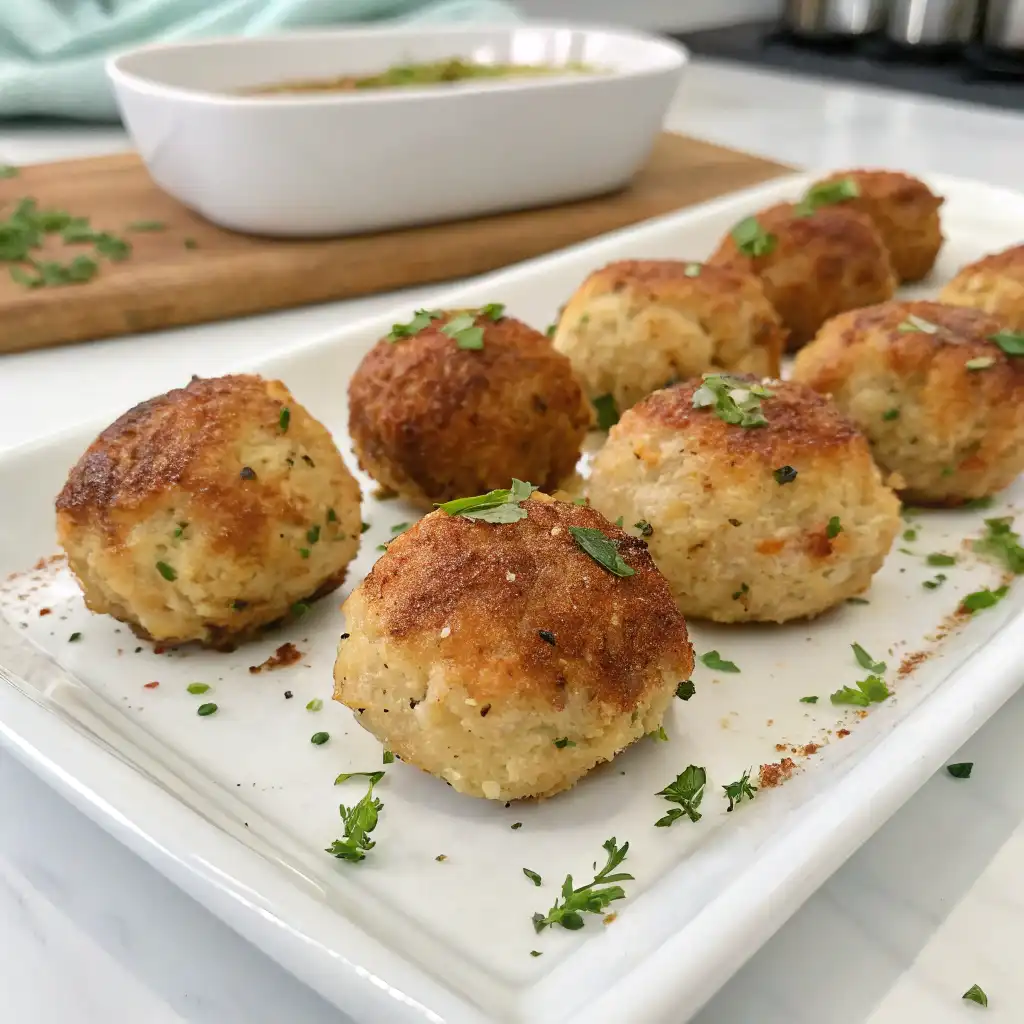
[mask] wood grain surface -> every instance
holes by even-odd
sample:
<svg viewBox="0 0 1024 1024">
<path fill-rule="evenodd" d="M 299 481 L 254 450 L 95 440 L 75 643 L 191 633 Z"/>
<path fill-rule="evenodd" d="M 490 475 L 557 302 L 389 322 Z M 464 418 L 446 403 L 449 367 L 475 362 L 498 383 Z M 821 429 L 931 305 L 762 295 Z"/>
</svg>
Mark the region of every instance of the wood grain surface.
<svg viewBox="0 0 1024 1024">
<path fill-rule="evenodd" d="M 133 254 L 121 263 L 100 259 L 100 272 L 87 283 L 27 289 L 0 269 L 0 354 L 213 320 L 369 294 L 487 272 L 767 180 L 790 170 L 780 164 L 668 132 L 660 137 L 645 168 L 625 191 L 565 205 L 373 235 L 323 240 L 282 240 L 243 236 L 215 227 L 159 191 L 134 153 L 27 166 L 15 177 L 0 180 L 0 217 L 8 215 L 18 199 L 33 196 L 42 208 L 53 208 L 89 218 L 93 227 L 130 239 Z M 91 246 L 65 245 L 58 236 L 50 236 L 42 257 L 67 261 L 79 253 L 91 253 Z M 164 222 L 165 231 L 132 232 L 126 226 L 142 219 Z"/>
</svg>

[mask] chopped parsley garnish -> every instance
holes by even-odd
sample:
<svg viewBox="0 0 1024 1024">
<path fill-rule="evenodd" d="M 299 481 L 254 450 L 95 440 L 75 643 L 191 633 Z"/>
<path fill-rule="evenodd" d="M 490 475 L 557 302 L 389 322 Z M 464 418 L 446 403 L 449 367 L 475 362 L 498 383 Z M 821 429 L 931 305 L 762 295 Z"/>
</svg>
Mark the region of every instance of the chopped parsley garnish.
<svg viewBox="0 0 1024 1024">
<path fill-rule="evenodd" d="M 136 232 L 157 232 L 166 230 L 167 226 L 165 222 L 154 220 L 140 220 L 129 223 L 126 227 L 126 230 Z"/>
<path fill-rule="evenodd" d="M 793 482 L 797 478 L 798 472 L 794 467 L 786 465 L 773 470 L 773 476 L 776 482 L 781 485 Z"/>
<path fill-rule="evenodd" d="M 1004 353 L 1011 357 L 1015 357 L 1024 355 L 1024 332 L 1004 331 L 991 336 L 989 340 L 993 341 Z"/>
<path fill-rule="evenodd" d="M 311 545 L 317 543 L 320 538 L 321 528 L 319 524 L 315 524 L 309 528 L 306 535 L 308 541 Z"/>
<path fill-rule="evenodd" d="M 326 521 L 329 523 L 336 522 L 338 519 L 337 515 L 335 511 L 332 507 L 329 507 L 326 512 Z"/>
<path fill-rule="evenodd" d="M 640 520 L 634 524 L 634 528 L 640 532 L 642 536 L 647 537 L 651 536 L 653 534 L 654 530 L 653 526 L 646 520 Z"/>
<path fill-rule="evenodd" d="M 453 339 L 459 349 L 478 350 L 484 348 L 483 329 L 475 325 L 475 317 L 473 313 L 462 313 L 455 316 L 441 328 L 441 332 Z"/>
<path fill-rule="evenodd" d="M 713 650 L 699 656 L 698 660 L 709 669 L 719 671 L 739 674 L 740 670 L 734 662 L 722 659 L 717 650 Z"/>
<path fill-rule="evenodd" d="M 956 556 L 943 553 L 931 553 L 926 556 L 926 563 L 931 566 L 951 566 L 956 564 Z"/>
<path fill-rule="evenodd" d="M 96 235 L 93 240 L 96 253 L 116 262 L 124 261 L 131 253 L 132 249 L 131 243 L 108 233 L 104 232 Z"/>
<path fill-rule="evenodd" d="M 980 371 L 992 367 L 996 362 L 995 358 L 990 356 L 983 356 L 970 359 L 965 362 L 965 368 L 969 371 Z"/>
<path fill-rule="evenodd" d="M 17 166 L 5 164 L 0 164 L 0 179 L 9 179 L 17 176 L 20 172 Z"/>
<path fill-rule="evenodd" d="M 540 887 L 542 884 L 542 878 L 540 874 L 527 868 L 522 869 L 524 875 L 530 880 L 531 880 L 536 887 Z"/>
<path fill-rule="evenodd" d="M 186 237 L 183 242 L 183 244 L 186 249 L 193 250 L 198 248 L 198 243 L 194 238 L 190 237 Z"/>
<path fill-rule="evenodd" d="M 554 633 L 548 630 L 541 629 L 537 631 L 540 638 L 542 640 L 546 643 L 552 646 L 556 646 L 557 641 Z"/>
<path fill-rule="evenodd" d="M 531 950 L 530 952 L 530 956 L 533 957 L 538 957 L 542 955 L 543 955 L 542 952 L 535 950 Z"/>
<path fill-rule="evenodd" d="M 675 780 L 655 795 L 662 796 L 668 801 L 680 805 L 671 809 L 655 823 L 655 827 L 669 827 L 679 818 L 685 815 L 693 822 L 699 821 L 702 816 L 698 809 L 704 794 L 706 782 L 706 772 L 704 768 L 690 764 Z"/>
<path fill-rule="evenodd" d="M 898 419 L 900 415 L 900 410 L 897 408 L 891 408 L 882 413 L 882 417 L 883 421 L 892 421 Z"/>
<path fill-rule="evenodd" d="M 356 776 L 364 776 L 369 778 L 368 791 L 361 800 L 350 808 L 342 803 L 338 809 L 343 821 L 344 838 L 333 841 L 326 851 L 337 858 L 352 862 L 359 862 L 365 859 L 366 853 L 375 846 L 375 842 L 369 838 L 369 834 L 375 829 L 382 806 L 381 801 L 373 796 L 374 786 L 385 776 L 383 771 L 369 773 L 360 772 L 338 775 L 335 785 Z"/>
<path fill-rule="evenodd" d="M 92 279 L 98 271 L 98 265 L 94 259 L 85 255 L 80 255 L 73 258 L 69 264 L 52 261 L 30 260 L 34 274 L 19 265 L 10 267 L 10 277 L 17 283 L 29 288 L 60 286 L 86 282 Z"/>
<path fill-rule="evenodd" d="M 873 674 L 856 683 L 856 689 L 846 686 L 832 693 L 830 699 L 833 704 L 847 704 L 861 707 L 865 707 L 872 703 L 880 703 L 890 696 L 890 692 L 884 680 L 879 676 Z"/>
<path fill-rule="evenodd" d="M 742 582 L 739 589 L 732 594 L 731 597 L 733 601 L 740 599 L 745 594 L 749 592 L 749 586 L 744 582 Z"/>
<path fill-rule="evenodd" d="M 931 579 L 923 581 L 922 586 L 927 589 L 932 590 L 936 589 L 940 586 L 947 580 L 947 575 L 940 573 Z"/>
<path fill-rule="evenodd" d="M 287 432 L 290 421 L 290 409 L 287 407 L 282 407 L 279 416 L 279 427 L 282 432 Z"/>
<path fill-rule="evenodd" d="M 553 741 L 554 746 L 559 749 L 563 749 L 567 747 L 575 747 L 576 743 L 566 737 L 560 737 Z"/>
<path fill-rule="evenodd" d="M 392 751 L 388 749 L 384 749 L 382 755 L 382 764 L 390 764 L 395 761 L 396 755 Z"/>
<path fill-rule="evenodd" d="M 360 533 L 364 534 L 371 528 L 371 524 L 365 522 L 361 522 Z"/>
<path fill-rule="evenodd" d="M 329 733 L 320 731 L 313 734 L 310 739 L 310 742 L 315 745 L 324 745 L 329 739 Z"/>
<path fill-rule="evenodd" d="M 1015 575 L 1024 574 L 1024 549 L 1019 542 L 1019 534 L 1012 529 L 1013 517 L 998 517 L 984 520 L 988 531 L 983 537 L 973 542 L 972 548 L 975 553 L 1002 563 Z"/>
<path fill-rule="evenodd" d="M 343 773 L 338 775 L 335 780 L 334 785 L 342 784 L 352 778 L 364 777 L 370 780 L 371 784 L 375 784 L 381 780 L 386 773 L 381 770 L 370 772 L 357 772 Z"/>
<path fill-rule="evenodd" d="M 669 738 L 667 732 L 662 724 L 658 729 L 647 734 L 648 738 L 649 738 L 656 742 L 668 742 Z"/>
<path fill-rule="evenodd" d="M 869 605 L 870 601 L 866 599 L 859 597 L 855 596 L 846 599 L 846 603 L 850 604 L 859 605 Z"/>
<path fill-rule="evenodd" d="M 902 539 L 908 542 L 912 542 L 916 541 L 918 537 L 918 533 L 916 528 L 911 527 L 905 530 L 902 535 Z"/>
<path fill-rule="evenodd" d="M 740 252 L 750 257 L 758 257 L 770 254 L 775 249 L 777 242 L 777 237 L 773 234 L 764 230 L 754 215 L 742 220 L 734 226 L 730 233 L 732 238 Z"/>
<path fill-rule="evenodd" d="M 487 317 L 496 322 L 500 320 L 504 317 L 505 305 L 502 303 L 489 303 L 480 308 L 480 314 Z"/>
<path fill-rule="evenodd" d="M 857 643 L 851 645 L 856 661 L 861 667 L 874 674 L 883 674 L 886 670 L 886 666 L 885 662 L 875 661 L 862 646 Z"/>
<path fill-rule="evenodd" d="M 695 693 L 695 684 L 690 680 L 686 680 L 678 683 L 675 693 L 676 697 L 684 701 L 688 701 Z"/>
<path fill-rule="evenodd" d="M 692 403 L 694 409 L 712 408 L 716 415 L 726 423 L 747 428 L 763 426 L 767 424 L 761 405 L 762 399 L 774 397 L 774 393 L 760 384 L 746 381 L 741 378 L 725 374 L 703 374 L 703 384 L 694 392 Z"/>
<path fill-rule="evenodd" d="M 972 499 L 964 503 L 962 507 L 965 510 L 981 510 L 990 508 L 994 503 L 994 499 L 989 495 L 984 497 Z"/>
<path fill-rule="evenodd" d="M 311 552 L 309 548 L 302 547 L 298 549 L 301 559 L 309 559 Z"/>
<path fill-rule="evenodd" d="M 584 927 L 583 913 L 602 914 L 613 901 L 625 898 L 624 889 L 614 883 L 633 879 L 632 874 L 614 871 L 625 859 L 629 848 L 629 842 L 624 843 L 621 848 L 617 846 L 616 840 L 614 836 L 601 845 L 608 855 L 605 866 L 594 876 L 594 880 L 574 890 L 572 876 L 567 874 L 561 890 L 561 901 L 556 901 L 545 916 L 536 912 L 532 918 L 535 929 L 539 934 L 546 927 L 558 925 L 569 930 L 578 930 Z"/>
<path fill-rule="evenodd" d="M 199 695 L 208 692 L 211 687 L 207 684 L 198 682 L 188 684 L 186 688 L 188 693 L 195 695 Z"/>
<path fill-rule="evenodd" d="M 600 530 L 596 528 L 569 526 L 568 530 L 578 547 L 600 565 L 618 577 L 631 577 L 636 571 L 622 559 L 614 542 Z"/>
<path fill-rule="evenodd" d="M 79 630 L 71 633 L 69 637 L 68 642 L 77 642 L 81 640 L 82 634 Z"/>
<path fill-rule="evenodd" d="M 435 310 L 420 309 L 415 311 L 414 315 L 411 321 L 405 324 L 394 324 L 391 331 L 386 337 L 386 341 L 393 343 L 401 339 L 415 335 L 425 328 L 434 320 L 442 318 L 443 313 Z"/>
<path fill-rule="evenodd" d="M 937 334 L 939 326 L 913 314 L 909 314 L 906 319 L 897 326 L 897 330 L 902 333 L 921 332 L 929 334 Z"/>
<path fill-rule="evenodd" d="M 297 601 L 292 604 L 290 610 L 292 617 L 297 619 L 301 618 L 309 612 L 310 606 L 307 602 L 301 601 Z"/>
<path fill-rule="evenodd" d="M 985 992 L 977 984 L 973 984 L 963 995 L 961 999 L 965 1000 L 972 1001 L 984 1007 L 988 1007 L 988 998 Z"/>
<path fill-rule="evenodd" d="M 306 710 L 312 712 L 317 712 L 321 710 L 323 706 L 323 701 L 319 698 L 314 698 L 307 703 Z"/>
<path fill-rule="evenodd" d="M 610 394 L 604 394 L 593 399 L 592 404 L 595 410 L 598 429 L 606 431 L 619 422 L 620 417 L 614 397 Z"/>
<path fill-rule="evenodd" d="M 698 277 L 702 269 L 702 264 L 698 262 L 688 262 L 683 269 L 684 276 L 692 278 Z"/>
<path fill-rule="evenodd" d="M 960 763 L 953 763 L 946 766 L 946 770 L 952 777 L 962 779 L 970 778 L 973 767 L 973 762 L 962 762 Z"/>
<path fill-rule="evenodd" d="M 800 702 L 811 704 L 816 704 L 819 698 L 815 695 L 816 696 L 807 696 L 800 698 Z"/>
<path fill-rule="evenodd" d="M 483 495 L 456 499 L 435 506 L 450 516 L 458 516 L 475 521 L 503 524 L 517 522 L 527 517 L 527 511 L 520 506 L 537 488 L 531 484 L 513 478 L 511 489 L 495 489 Z"/>
<path fill-rule="evenodd" d="M 834 539 L 843 529 L 839 516 L 832 516 L 829 520 L 826 527 L 826 536 L 830 539 Z"/>
<path fill-rule="evenodd" d="M 722 787 L 728 800 L 727 812 L 731 812 L 745 798 L 752 801 L 757 791 L 757 787 L 751 785 L 749 780 L 750 774 L 750 769 L 744 771 L 738 780 Z"/>
<path fill-rule="evenodd" d="M 175 581 L 177 577 L 175 569 L 166 563 L 159 560 L 156 564 L 156 568 L 162 577 L 168 581 Z"/>
<path fill-rule="evenodd" d="M 1008 586 L 1003 586 L 994 590 L 984 589 L 967 595 L 961 603 L 960 610 L 971 614 L 995 606 L 1008 592 Z"/>
<path fill-rule="evenodd" d="M 390 527 L 391 533 L 396 535 L 408 530 L 411 524 L 408 522 L 399 522 L 401 523 L 394 524 Z"/>
<path fill-rule="evenodd" d="M 837 180 L 816 184 L 809 188 L 793 209 L 797 216 L 805 217 L 810 216 L 822 207 L 836 204 L 860 196 L 859 185 L 851 178 L 842 178 Z"/>
<path fill-rule="evenodd" d="M 517 830 L 521 828 L 522 826 L 522 822 L 515 822 L 509 827 L 513 830 Z"/>
<path fill-rule="evenodd" d="M 549 338 L 553 338 L 556 332 L 558 326 L 556 322 L 548 325 L 545 330 L 545 335 Z"/>
<path fill-rule="evenodd" d="M 215 703 L 204 703 L 199 706 L 197 710 L 197 715 L 201 717 L 207 717 L 217 712 L 219 706 Z"/>
</svg>

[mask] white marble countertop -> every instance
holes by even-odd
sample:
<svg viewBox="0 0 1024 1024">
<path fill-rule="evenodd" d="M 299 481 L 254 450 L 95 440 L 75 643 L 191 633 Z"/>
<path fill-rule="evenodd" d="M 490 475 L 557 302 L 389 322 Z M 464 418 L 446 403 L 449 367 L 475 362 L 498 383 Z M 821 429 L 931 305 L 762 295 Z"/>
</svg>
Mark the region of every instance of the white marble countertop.
<svg viewBox="0 0 1024 1024">
<path fill-rule="evenodd" d="M 1024 944 L 1024 791 L 1023 694 L 1014 699 L 952 760 L 975 760 L 974 775 L 964 784 L 938 774 L 796 914 L 695 1019 L 700 1024 L 947 1024 L 975 1019 L 1019 1024 L 1024 1018 L 1024 979 L 1017 952 Z M 209 1024 L 338 1024 L 346 1019 L 105 834 L 0 751 L 0 1021 L 22 1024 L 158 1024 L 181 1021 Z M 1024 116 L 704 63 L 694 66 L 667 126 L 799 165 L 877 165 L 961 175 L 1019 189 L 1024 158 Z M 305 340 L 372 311 L 415 303 L 422 290 L 215 325 L 13 356 L 0 359 L 0 450 L 99 414 L 118 412 L 191 373 L 208 374 Z M 123 134 L 113 128 L 0 126 L 0 162 L 20 163 L 109 151 L 126 146 Z M 991 998 L 988 1011 L 959 998 L 975 982 Z"/>
</svg>

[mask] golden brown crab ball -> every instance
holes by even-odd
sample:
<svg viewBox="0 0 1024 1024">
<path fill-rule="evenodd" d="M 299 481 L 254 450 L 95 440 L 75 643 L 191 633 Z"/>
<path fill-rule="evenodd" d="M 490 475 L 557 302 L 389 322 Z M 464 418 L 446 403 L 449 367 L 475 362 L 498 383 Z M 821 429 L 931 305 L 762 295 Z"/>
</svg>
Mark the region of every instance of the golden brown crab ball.
<svg viewBox="0 0 1024 1024">
<path fill-rule="evenodd" d="M 896 277 L 901 281 L 912 282 L 922 279 L 931 271 L 943 242 L 939 211 L 944 199 L 933 193 L 923 181 L 906 173 L 884 170 L 860 170 L 838 171 L 815 183 L 808 191 L 804 202 L 841 203 L 844 208 L 855 209 L 869 216 L 879 231 L 888 250 Z"/>
<path fill-rule="evenodd" d="M 685 623 L 642 541 L 623 532 L 592 509 L 538 495 L 519 506 L 526 514 L 516 522 L 481 522 L 435 510 L 395 540 L 343 606 L 347 633 L 339 643 L 334 698 L 354 710 L 360 723 L 404 761 L 449 782 L 460 793 L 497 800 L 550 796 L 574 785 L 586 772 L 658 727 L 679 683 L 689 678 L 693 660 Z M 620 561 L 618 576 L 585 552 L 573 537 L 576 529 Z"/>
<path fill-rule="evenodd" d="M 883 562 L 900 523 L 899 501 L 882 481 L 864 437 L 828 401 L 801 385 L 770 380 L 760 386 L 753 377 L 711 376 L 654 393 L 624 415 L 593 462 L 588 492 L 593 505 L 608 517 L 623 516 L 626 523 L 642 523 L 652 557 L 667 578 L 682 614 L 722 622 L 788 620 L 814 616 L 864 590 Z"/>
<path fill-rule="evenodd" d="M 327 430 L 294 399 L 284 384 L 245 374 L 193 381 L 131 409 L 100 434 L 76 464 L 56 501 L 58 537 L 90 609 L 127 622 L 137 634 L 167 645 L 192 641 L 227 649 L 265 625 L 288 615 L 295 605 L 319 597 L 340 585 L 360 542 L 360 491 Z"/>
<path fill-rule="evenodd" d="M 719 245 L 709 262 L 758 275 L 768 298 L 789 330 L 789 349 L 797 349 L 811 339 L 823 322 L 840 312 L 890 299 L 897 284 L 887 249 L 870 216 L 840 205 L 826 206 L 802 213 L 799 204 L 780 203 L 738 223 Z"/>
<path fill-rule="evenodd" d="M 994 493 L 1008 486 L 1024 468 L 1024 360 L 1007 355 L 993 339 L 1000 331 L 1002 322 L 977 310 L 924 301 L 888 303 L 847 313 L 827 323 L 816 339 L 797 356 L 793 379 L 829 396 L 858 425 L 871 443 L 874 458 L 906 501 L 916 504 L 955 505 Z"/>
<path fill-rule="evenodd" d="M 978 309 L 999 319 L 1006 330 L 1024 334 L 1024 243 L 983 258 L 962 268 L 940 293 L 939 300 L 952 305 Z"/>
<path fill-rule="evenodd" d="M 601 414 L 602 402 L 611 400 L 616 411 L 624 411 L 654 390 L 707 371 L 749 372 L 759 376 L 778 375 L 786 331 L 755 276 L 721 267 L 671 260 L 633 260 L 613 263 L 589 275 L 565 306 L 554 336 L 554 347 L 568 356 L 587 393 Z"/>
<path fill-rule="evenodd" d="M 554 350 L 548 337 L 504 313 L 497 304 L 470 311 L 419 311 L 409 324 L 399 325 L 367 354 L 349 383 L 349 429 L 360 466 L 380 484 L 421 507 L 502 487 L 514 476 L 551 491 L 572 474 L 593 414 L 567 358 Z"/>
</svg>

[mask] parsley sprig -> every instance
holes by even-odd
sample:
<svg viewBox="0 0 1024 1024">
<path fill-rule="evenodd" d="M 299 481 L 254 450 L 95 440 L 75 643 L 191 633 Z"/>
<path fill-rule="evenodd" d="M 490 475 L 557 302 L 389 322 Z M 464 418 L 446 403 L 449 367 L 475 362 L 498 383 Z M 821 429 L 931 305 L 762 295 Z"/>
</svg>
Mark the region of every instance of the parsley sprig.
<svg viewBox="0 0 1024 1024">
<path fill-rule="evenodd" d="M 728 424 L 749 428 L 763 426 L 767 424 L 761 405 L 762 399 L 774 397 L 774 393 L 760 384 L 727 374 L 703 374 L 703 384 L 694 392 L 692 403 L 694 409 L 711 408 L 718 417 Z"/>
<path fill-rule="evenodd" d="M 861 667 L 874 674 L 883 674 L 886 670 L 886 662 L 875 661 L 869 653 L 858 643 L 854 643 L 851 645 L 856 661 Z"/>
<path fill-rule="evenodd" d="M 535 929 L 539 934 L 546 927 L 558 925 L 569 930 L 578 930 L 584 927 L 583 913 L 601 914 L 612 902 L 626 897 L 622 887 L 614 883 L 633 879 L 633 875 L 623 872 L 615 873 L 615 869 L 625 860 L 629 847 L 628 841 L 619 847 L 613 837 L 603 842 L 602 847 L 608 854 L 605 866 L 597 873 L 592 881 L 578 888 L 573 888 L 572 874 L 567 875 L 561 890 L 561 901 L 557 900 L 545 916 L 536 912 L 532 918 Z"/>
<path fill-rule="evenodd" d="M 702 816 L 698 809 L 704 794 L 707 778 L 705 768 L 690 764 L 674 781 L 656 794 L 663 797 L 668 801 L 680 805 L 671 809 L 655 823 L 655 827 L 668 827 L 685 814 L 693 823 L 699 821 Z"/>
<path fill-rule="evenodd" d="M 730 812 L 745 799 L 752 800 L 757 792 L 757 787 L 750 784 L 750 769 L 744 771 L 738 780 L 722 787 L 728 800 L 727 812 Z"/>
<path fill-rule="evenodd" d="M 991 336 L 989 340 L 993 341 L 1005 354 L 1012 357 L 1016 357 L 1024 355 L 1024 332 L 1004 331 Z"/>
<path fill-rule="evenodd" d="M 351 807 L 341 804 L 339 810 L 344 826 L 344 837 L 333 841 L 326 851 L 337 858 L 352 862 L 359 862 L 365 859 L 366 853 L 376 845 L 368 836 L 374 830 L 378 822 L 379 813 L 383 806 L 381 801 L 373 795 L 375 785 L 385 775 L 383 771 L 370 773 L 351 773 L 337 778 L 336 783 L 355 776 L 368 774 L 369 780 L 368 791 L 359 802 Z"/>
<path fill-rule="evenodd" d="M 987 530 L 983 537 L 973 542 L 972 548 L 975 553 L 1002 563 L 1015 575 L 1024 574 L 1024 549 L 1019 542 L 1019 534 L 1013 530 L 1013 517 L 999 517 L 984 520 Z"/>
<path fill-rule="evenodd" d="M 754 215 L 742 220 L 734 226 L 730 233 L 732 238 L 740 252 L 750 257 L 757 257 L 767 255 L 774 251 L 778 241 L 777 236 L 764 230 Z"/>
<path fill-rule="evenodd" d="M 880 703 L 890 696 L 890 692 L 885 682 L 880 676 L 873 674 L 856 683 L 856 688 L 845 686 L 830 695 L 830 699 L 833 704 L 847 704 L 861 707 L 865 707 L 872 703 Z"/>
<path fill-rule="evenodd" d="M 599 529 L 586 527 L 569 526 L 568 531 L 579 548 L 595 561 L 614 575 L 620 577 L 629 577 L 635 575 L 635 570 L 625 562 L 619 553 L 615 542 Z"/>
<path fill-rule="evenodd" d="M 491 523 L 513 523 L 527 517 L 527 511 L 520 506 L 537 488 L 532 484 L 513 478 L 511 488 L 493 490 L 483 495 L 462 498 L 435 505 L 449 516 L 460 516 L 467 519 Z"/>
<path fill-rule="evenodd" d="M 805 217 L 810 216 L 822 207 L 842 202 L 848 199 L 857 198 L 860 194 L 859 185 L 851 178 L 842 178 L 837 180 L 828 182 L 822 182 L 812 186 L 808 189 L 799 203 L 793 208 L 797 216 Z"/>
</svg>

